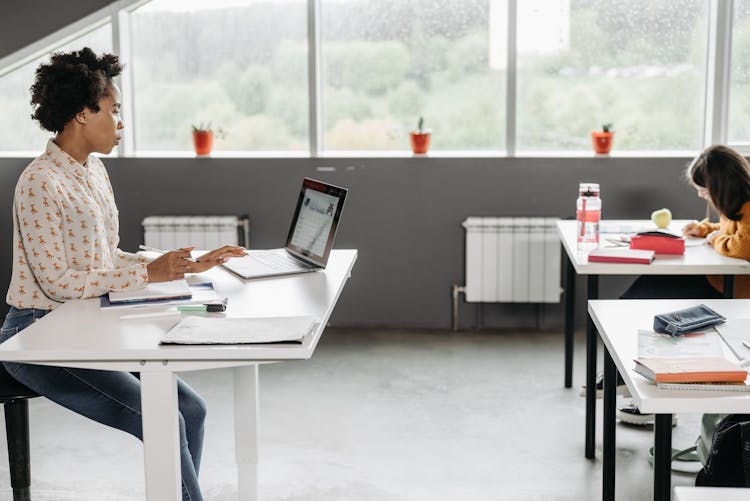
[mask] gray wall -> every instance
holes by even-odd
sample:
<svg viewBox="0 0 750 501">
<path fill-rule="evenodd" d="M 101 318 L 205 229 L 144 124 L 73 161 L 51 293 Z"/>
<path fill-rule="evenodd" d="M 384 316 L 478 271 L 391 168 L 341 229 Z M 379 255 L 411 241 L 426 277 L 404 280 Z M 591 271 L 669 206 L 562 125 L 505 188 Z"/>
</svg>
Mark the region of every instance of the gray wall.
<svg viewBox="0 0 750 501">
<path fill-rule="evenodd" d="M 643 218 L 656 208 L 669 207 L 677 218 L 701 217 L 705 208 L 680 177 L 686 158 L 650 158 L 520 159 L 494 158 L 440 159 L 430 158 L 368 159 L 109 159 L 107 163 L 120 208 L 122 248 L 134 250 L 141 241 L 140 219 L 149 214 L 251 214 L 251 244 L 257 248 L 278 246 L 284 240 L 301 177 L 312 176 L 351 188 L 336 246 L 359 248 L 358 264 L 331 320 L 336 325 L 449 327 L 452 284 L 463 284 L 463 232 L 460 222 L 472 215 L 573 217 L 578 181 L 600 181 L 606 218 Z M 3 14 L 0 18 L 0 58 L 110 3 L 106 1 L 74 0 L 62 3 L 51 0 L 19 1 L 3 1 Z M 480 309 L 472 303 L 461 306 L 462 326 L 475 326 L 481 319 L 485 326 L 535 327 L 539 315 L 542 327 L 561 326 L 561 305 L 485 305 Z M 30 159 L 0 159 L 0 264 L 0 291 L 4 295 L 9 278 L 12 191 L 19 173 Z M 627 284 L 627 278 L 602 278 L 603 296 L 616 296 Z M 583 281 L 579 279 L 578 311 L 582 311 Z M 317 172 L 319 166 L 336 167 L 335 172 Z"/>
<path fill-rule="evenodd" d="M 0 58 L 12 53 L 106 6 L 111 2 L 104 0 L 68 0 L 64 1 L 54 0 L 3 0 L 0 4 L 2 11 L 0 18 Z"/>
<path fill-rule="evenodd" d="M 603 209 L 606 218 L 645 218 L 656 208 L 669 207 L 677 218 L 701 217 L 706 208 L 681 177 L 686 158 L 637 159 L 633 158 L 596 158 L 574 159 L 508 158 L 296 159 L 129 159 L 106 160 L 120 211 L 122 248 L 133 250 L 141 241 L 140 219 L 149 214 L 249 214 L 251 218 L 251 245 L 258 248 L 278 246 L 284 241 L 301 178 L 308 175 L 350 188 L 336 244 L 340 248 L 359 248 L 359 260 L 331 321 L 337 325 L 430 327 L 447 328 L 450 324 L 451 285 L 463 283 L 464 234 L 460 224 L 467 216 L 481 215 L 573 217 L 578 181 L 598 181 L 602 186 Z M 0 159 L 0 195 L 3 205 L 0 235 L 6 235 L 0 250 L 0 262 L 9 263 L 11 248 L 11 190 L 21 169 L 30 159 Z M 530 305 L 485 305 L 482 309 L 484 326 L 535 327 L 537 309 Z M 542 328 L 561 325 L 561 304 L 542 306 Z M 627 280 L 611 278 L 602 280 L 603 295 L 614 297 L 627 284 Z M 477 304 L 463 304 L 461 310 L 462 325 L 469 327 L 477 323 Z M 0 284 L 8 284 L 8 266 L 0 270 Z M 336 168 L 334 172 L 317 172 L 320 166 Z M 584 281 L 579 281 L 579 293 L 584 289 Z"/>
</svg>

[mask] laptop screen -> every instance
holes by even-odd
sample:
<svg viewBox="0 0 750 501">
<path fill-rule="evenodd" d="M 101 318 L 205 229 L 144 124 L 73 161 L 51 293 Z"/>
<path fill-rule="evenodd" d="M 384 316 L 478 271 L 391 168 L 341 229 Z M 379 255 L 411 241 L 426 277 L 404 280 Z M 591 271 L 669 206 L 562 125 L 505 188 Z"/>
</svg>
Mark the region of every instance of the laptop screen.
<svg viewBox="0 0 750 501">
<path fill-rule="evenodd" d="M 302 186 L 286 245 L 287 250 L 304 260 L 322 267 L 326 265 L 329 254 L 333 244 L 338 224 L 347 193 L 346 189 L 311 179 L 305 178 Z"/>
</svg>

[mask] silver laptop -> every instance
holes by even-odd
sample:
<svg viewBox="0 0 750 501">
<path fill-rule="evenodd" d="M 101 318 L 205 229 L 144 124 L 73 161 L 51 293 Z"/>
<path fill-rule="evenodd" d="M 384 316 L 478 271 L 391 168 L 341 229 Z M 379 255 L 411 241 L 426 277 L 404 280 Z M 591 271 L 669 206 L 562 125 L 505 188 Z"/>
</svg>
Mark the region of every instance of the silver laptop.
<svg viewBox="0 0 750 501">
<path fill-rule="evenodd" d="M 347 193 L 346 189 L 308 178 L 304 178 L 285 246 L 281 249 L 261 250 L 249 250 L 247 256 L 231 259 L 221 266 L 243 278 L 253 278 L 292 274 L 316 271 L 325 268 L 334 240 L 337 228 Z"/>
</svg>

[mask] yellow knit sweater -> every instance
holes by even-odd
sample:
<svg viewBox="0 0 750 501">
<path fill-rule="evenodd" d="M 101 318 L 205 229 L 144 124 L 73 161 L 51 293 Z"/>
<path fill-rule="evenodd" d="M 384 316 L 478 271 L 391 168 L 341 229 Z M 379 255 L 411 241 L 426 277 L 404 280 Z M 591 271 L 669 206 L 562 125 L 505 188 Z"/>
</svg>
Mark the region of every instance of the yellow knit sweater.
<svg viewBox="0 0 750 501">
<path fill-rule="evenodd" d="M 733 221 L 722 216 L 719 223 L 703 222 L 696 227 L 699 232 L 699 236 L 704 237 L 713 231 L 717 230 L 721 232 L 712 240 L 712 245 L 716 251 L 723 255 L 742 259 L 750 260 L 750 202 L 746 202 L 741 208 L 742 219 L 738 221 Z M 750 298 L 750 275 L 737 275 L 735 282 L 735 298 Z M 720 292 L 723 292 L 723 276 L 709 275 L 708 279 L 711 285 Z"/>
</svg>

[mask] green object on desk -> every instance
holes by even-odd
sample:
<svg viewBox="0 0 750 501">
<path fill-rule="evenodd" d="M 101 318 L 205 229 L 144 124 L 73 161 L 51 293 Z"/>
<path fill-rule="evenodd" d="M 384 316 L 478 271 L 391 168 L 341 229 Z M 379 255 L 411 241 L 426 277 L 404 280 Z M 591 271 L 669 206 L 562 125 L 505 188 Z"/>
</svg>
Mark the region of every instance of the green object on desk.
<svg viewBox="0 0 750 501">
<path fill-rule="evenodd" d="M 180 311 L 207 311 L 208 307 L 207 305 L 203 304 L 199 305 L 185 305 L 177 306 L 177 310 Z"/>
</svg>

